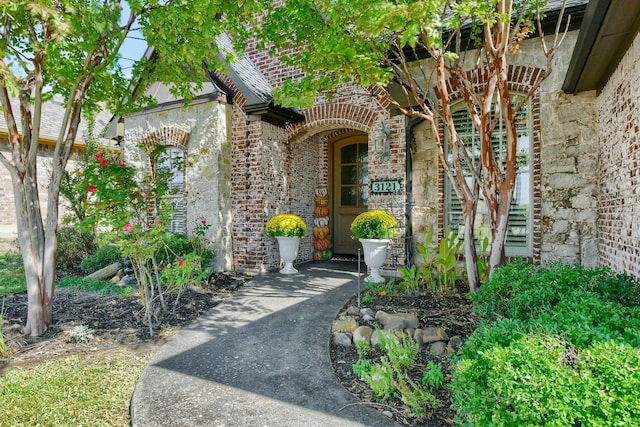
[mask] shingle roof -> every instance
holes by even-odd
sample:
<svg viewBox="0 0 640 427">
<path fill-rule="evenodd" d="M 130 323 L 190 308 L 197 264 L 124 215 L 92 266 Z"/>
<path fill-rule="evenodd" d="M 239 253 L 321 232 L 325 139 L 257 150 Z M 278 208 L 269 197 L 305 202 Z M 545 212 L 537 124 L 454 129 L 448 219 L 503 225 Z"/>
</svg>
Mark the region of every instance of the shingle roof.
<svg viewBox="0 0 640 427">
<path fill-rule="evenodd" d="M 62 121 L 63 121 L 65 110 L 65 105 L 63 105 L 62 100 L 58 95 L 51 100 L 42 104 L 42 109 L 40 133 L 41 137 L 53 139 L 57 139 Z M 108 122 L 111 116 L 108 112 L 103 111 L 94 116 L 95 124 L 95 130 L 98 132 L 103 129 Z M 79 125 L 77 142 L 85 141 L 89 137 L 88 121 L 83 119 Z M 21 120 L 19 112 L 19 100 L 13 97 L 11 101 L 13 111 L 16 119 L 19 131 L 21 129 Z M 6 131 L 7 127 L 4 114 L 0 113 L 0 131 Z"/>
<path fill-rule="evenodd" d="M 234 52 L 230 38 L 225 32 L 217 37 L 217 43 L 221 53 L 230 53 L 236 57 L 235 61 L 229 65 L 227 72 L 229 77 L 246 99 L 248 105 L 257 104 L 262 104 L 266 102 L 270 102 L 273 98 L 272 93 L 273 89 L 271 85 L 264 76 L 246 54 L 241 56 L 236 56 Z"/>
</svg>

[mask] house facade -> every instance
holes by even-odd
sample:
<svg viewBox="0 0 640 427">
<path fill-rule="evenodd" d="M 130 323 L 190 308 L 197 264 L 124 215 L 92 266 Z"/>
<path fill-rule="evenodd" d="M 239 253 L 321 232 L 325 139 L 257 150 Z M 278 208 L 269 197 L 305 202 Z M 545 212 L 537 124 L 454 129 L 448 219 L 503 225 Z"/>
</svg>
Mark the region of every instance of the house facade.
<svg viewBox="0 0 640 427">
<path fill-rule="evenodd" d="M 176 158 L 183 159 L 185 167 L 175 174 L 178 214 L 170 227 L 190 234 L 203 219 L 211 226 L 207 236 L 216 250 L 216 269 L 260 272 L 276 268 L 280 262 L 275 240 L 267 237 L 263 227 L 274 214 L 291 212 L 303 217 L 310 234 L 301 244 L 298 263 L 319 258 L 311 231 L 316 217 L 328 217 L 332 254 L 355 256 L 359 244 L 351 239 L 349 225 L 358 213 L 370 209 L 386 209 L 399 219 L 401 234 L 393 243 L 386 266 L 390 272 L 398 266 L 421 261 L 415 247 L 430 229 L 440 238 L 449 230 L 460 232 L 460 208 L 450 190 L 427 124 L 394 114 L 387 90 L 346 86 L 329 98 L 321 96 L 313 107 L 301 111 L 274 106 L 270 92 L 298 72 L 250 47 L 227 71 L 208 73 L 205 87 L 188 107 L 159 86 L 146 89 L 158 99 L 158 105 L 125 118 L 125 157 L 145 169 L 152 163 L 138 147 L 150 143 L 166 145 Z M 580 75 L 592 76 L 593 61 L 579 64 L 606 34 L 600 30 L 615 18 L 616 8 L 603 8 L 604 1 L 568 1 L 574 25 L 555 56 L 554 70 L 519 117 L 519 173 L 507 240 L 507 255 L 527 257 L 537 262 L 556 260 L 592 266 L 604 265 L 637 275 L 640 226 L 634 216 L 639 208 L 638 95 L 638 10 L 625 12 L 632 17 L 626 25 L 624 43 L 616 43 L 616 51 L 622 51 L 614 69 L 602 71 L 602 82 L 571 86 L 571 79 L 582 82 Z M 512 91 L 525 93 L 544 65 L 541 47 L 534 39 L 522 42 L 522 53 L 511 56 L 510 83 Z M 315 196 L 319 192 L 329 194 L 328 210 L 317 211 Z M 480 234 L 487 217 L 480 205 L 477 220 Z M 461 112 L 456 118 L 464 130 L 465 117 Z M 585 43 L 585 33 L 597 34 Z M 473 140 L 473 128 L 468 126 L 469 138 Z"/>
</svg>

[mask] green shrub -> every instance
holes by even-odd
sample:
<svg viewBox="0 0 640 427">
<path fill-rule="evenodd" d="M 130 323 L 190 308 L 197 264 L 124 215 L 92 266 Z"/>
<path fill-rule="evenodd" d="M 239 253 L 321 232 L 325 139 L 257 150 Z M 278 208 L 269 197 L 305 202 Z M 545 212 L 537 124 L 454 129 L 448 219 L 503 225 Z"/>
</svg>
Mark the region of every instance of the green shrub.
<svg viewBox="0 0 640 427">
<path fill-rule="evenodd" d="M 171 263 L 180 258 L 194 251 L 194 248 L 191 239 L 184 235 L 170 232 L 165 232 L 162 238 L 164 245 L 159 251 L 155 259 L 160 263 L 164 265 Z"/>
<path fill-rule="evenodd" d="M 458 362 L 453 372 L 451 386 L 452 394 L 460 425 L 532 426 L 621 425 L 637 425 L 640 421 L 640 351 L 630 346 L 611 342 L 598 343 L 583 350 L 576 349 L 560 338 L 555 336 L 530 334 L 513 341 L 508 347 L 496 346 L 491 349 L 476 353 L 475 358 L 467 358 Z"/>
<path fill-rule="evenodd" d="M 632 302 L 637 300 L 638 282 L 627 276 L 613 273 L 606 269 L 589 270 L 575 265 L 550 264 L 543 267 L 516 261 L 497 270 L 492 278 L 470 297 L 475 303 L 476 312 L 484 319 L 474 333 L 467 339 L 453 370 L 451 386 L 452 397 L 462 425 L 530 426 L 627 425 L 640 425 L 640 311 L 640 307 Z"/>
<path fill-rule="evenodd" d="M 94 235 L 90 232 L 83 231 L 76 227 L 70 226 L 62 226 L 58 232 L 58 239 L 57 256 L 56 260 L 58 275 L 62 277 L 66 276 L 83 274 L 80 264 L 85 259 L 90 257 L 97 251 L 98 247 Z"/>
<path fill-rule="evenodd" d="M 445 378 L 442 372 L 442 367 L 431 360 L 430 360 L 427 365 L 426 369 L 423 373 L 422 381 L 421 382 L 423 386 L 431 390 L 436 390 L 442 387 L 445 381 Z"/>
<path fill-rule="evenodd" d="M 91 256 L 83 260 L 80 264 L 80 268 L 87 274 L 97 271 L 109 265 L 122 260 L 122 255 L 120 250 L 117 246 L 107 245 L 100 248 Z"/>
<path fill-rule="evenodd" d="M 583 291 L 591 293 L 601 300 L 618 304 L 627 307 L 634 307 L 640 305 L 640 283 L 628 275 L 614 273 L 607 269 L 586 269 L 578 265 L 568 265 L 557 263 L 552 263 L 540 266 L 522 261 L 514 261 L 496 270 L 491 278 L 476 292 L 469 296 L 475 304 L 476 314 L 484 318 L 508 317 L 527 320 L 554 309 L 555 305 L 575 291 Z"/>
</svg>

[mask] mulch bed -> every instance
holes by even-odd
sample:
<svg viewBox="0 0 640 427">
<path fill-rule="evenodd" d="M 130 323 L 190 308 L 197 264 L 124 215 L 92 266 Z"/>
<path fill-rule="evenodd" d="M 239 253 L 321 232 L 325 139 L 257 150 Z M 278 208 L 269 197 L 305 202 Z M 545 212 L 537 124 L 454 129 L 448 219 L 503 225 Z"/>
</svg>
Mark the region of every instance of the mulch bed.
<svg viewBox="0 0 640 427">
<path fill-rule="evenodd" d="M 43 336 L 37 337 L 23 336 L 21 332 L 27 316 L 27 293 L 7 296 L 4 303 L 5 308 L 3 332 L 10 356 L 8 359 L 0 359 L 0 370 L 13 366 L 34 364 L 47 359 L 73 354 L 80 354 L 112 349 L 116 347 L 123 346 L 144 351 L 162 344 L 181 327 L 191 322 L 228 297 L 245 283 L 247 277 L 235 277 L 224 274 L 218 274 L 210 277 L 207 283 L 200 287 L 192 287 L 185 290 L 180 299 L 180 303 L 175 312 L 163 318 L 161 326 L 155 327 L 153 337 L 149 333 L 149 327 L 142 322 L 142 313 L 143 307 L 138 296 L 101 295 L 96 293 L 83 292 L 62 288 L 56 290 L 53 306 L 53 323 Z M 77 342 L 70 333 L 73 328 L 82 325 L 89 327 L 95 339 L 85 342 Z"/>
<path fill-rule="evenodd" d="M 450 338 L 457 335 L 464 339 L 476 329 L 477 320 L 473 313 L 473 306 L 463 292 L 451 294 L 426 293 L 414 296 L 399 296 L 387 298 L 378 298 L 373 304 L 361 304 L 361 307 L 368 307 L 376 311 L 380 310 L 390 313 L 413 313 L 417 315 L 422 327 L 442 327 Z M 365 383 L 354 375 L 352 367 L 359 359 L 355 346 L 348 347 L 331 345 L 331 357 L 336 376 L 350 392 L 380 411 L 384 412 L 398 422 L 405 425 L 438 427 L 453 425 L 455 413 L 451 407 L 451 400 L 447 389 L 437 390 L 434 394 L 442 406 L 422 419 L 417 419 L 409 416 L 408 412 L 399 398 L 393 397 L 386 402 L 376 401 L 372 391 Z M 447 357 L 431 355 L 426 350 L 422 350 L 417 359 L 407 372 L 408 377 L 417 384 L 421 384 L 423 372 L 430 360 L 440 365 L 445 378 L 449 376 L 451 365 Z M 383 354 L 378 348 L 366 356 L 373 362 L 377 361 Z M 357 305 L 357 301 L 354 297 L 345 308 L 351 305 Z"/>
</svg>

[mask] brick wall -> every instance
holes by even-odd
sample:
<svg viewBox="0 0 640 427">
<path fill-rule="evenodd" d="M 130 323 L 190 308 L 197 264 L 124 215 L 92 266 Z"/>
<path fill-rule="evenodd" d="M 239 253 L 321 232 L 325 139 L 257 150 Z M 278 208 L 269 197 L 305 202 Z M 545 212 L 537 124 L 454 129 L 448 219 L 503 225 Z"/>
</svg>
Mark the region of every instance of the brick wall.
<svg viewBox="0 0 640 427">
<path fill-rule="evenodd" d="M 598 98 L 600 145 L 600 161 L 601 167 L 599 223 L 600 231 L 600 263 L 617 271 L 628 273 L 640 277 L 640 33 L 634 41 Z"/>
</svg>

